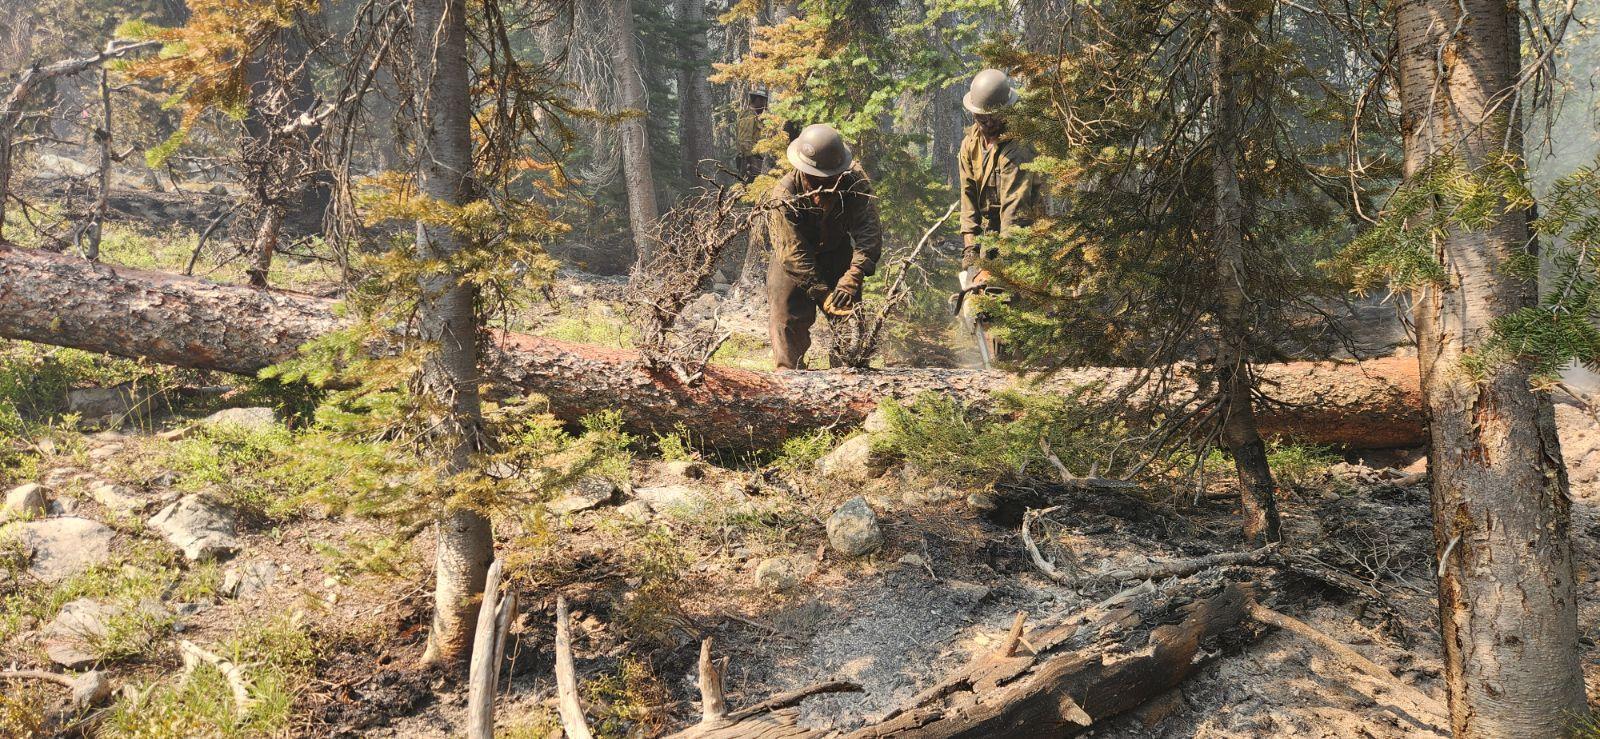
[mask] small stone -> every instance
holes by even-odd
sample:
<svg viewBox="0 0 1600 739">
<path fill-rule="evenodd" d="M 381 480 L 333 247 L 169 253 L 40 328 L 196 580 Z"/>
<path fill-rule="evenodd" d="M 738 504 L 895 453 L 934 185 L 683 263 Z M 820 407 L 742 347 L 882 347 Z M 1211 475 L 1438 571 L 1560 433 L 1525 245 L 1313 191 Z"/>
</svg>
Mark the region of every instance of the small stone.
<svg viewBox="0 0 1600 739">
<path fill-rule="evenodd" d="M 88 456 L 91 461 L 102 462 L 108 460 L 116 455 L 121 451 L 120 446 L 114 445 L 107 445 L 94 448 L 88 451 Z"/>
<path fill-rule="evenodd" d="M 548 511 L 557 515 L 567 515 L 595 508 L 615 501 L 621 491 L 615 483 L 608 479 L 600 477 L 588 477 L 580 480 L 575 483 L 570 494 L 545 505 Z"/>
<path fill-rule="evenodd" d="M 650 506 L 646 503 L 638 500 L 634 500 L 617 507 L 617 512 L 624 518 L 637 523 L 645 523 L 650 520 L 652 513 Z"/>
<path fill-rule="evenodd" d="M 85 422 L 109 425 L 118 425 L 131 417 L 149 418 L 161 405 L 160 398 L 147 387 L 142 387 L 131 381 L 107 388 L 83 388 L 67 391 L 67 412 L 78 414 Z"/>
<path fill-rule="evenodd" d="M 675 460 L 666 463 L 665 467 L 669 474 L 684 479 L 697 480 L 705 477 L 705 466 L 696 460 Z"/>
<path fill-rule="evenodd" d="M 868 435 L 859 435 L 847 440 L 816 462 L 816 469 L 824 475 L 847 481 L 863 482 L 882 476 L 889 467 L 890 459 L 873 448 L 873 438 Z"/>
<path fill-rule="evenodd" d="M 991 495 L 984 493 L 972 493 L 967 496 L 966 500 L 967 504 L 972 510 L 981 514 L 990 512 L 996 509 L 996 503 Z"/>
<path fill-rule="evenodd" d="M 107 482 L 92 488 L 90 495 L 93 500 L 113 512 L 127 514 L 143 512 L 150 504 L 151 500 L 138 496 L 137 492 L 128 486 Z"/>
<path fill-rule="evenodd" d="M 269 429 L 277 423 L 274 409 L 266 407 L 244 407 L 242 408 L 229 408 L 218 411 L 200 420 L 200 424 L 206 426 L 232 426 L 251 431 L 260 431 Z"/>
<path fill-rule="evenodd" d="M 764 559 L 757 566 L 755 573 L 755 583 L 757 587 L 772 592 L 782 592 L 795 588 L 808 573 L 808 564 L 798 557 L 789 556 Z"/>
<path fill-rule="evenodd" d="M 844 503 L 829 519 L 826 526 L 828 539 L 832 548 L 847 557 L 862 556 L 878 548 L 883 542 L 883 537 L 877 521 L 877 514 L 863 497 L 857 496 Z"/>
<path fill-rule="evenodd" d="M 0 506 L 0 520 L 27 519 L 39 518 L 47 512 L 47 498 L 43 487 L 36 483 L 27 483 L 13 489 L 6 494 L 3 506 Z"/>
<path fill-rule="evenodd" d="M 862 430 L 869 434 L 879 434 L 891 430 L 886 411 L 881 407 L 875 409 L 867 415 L 862 424 Z"/>
<path fill-rule="evenodd" d="M 924 506 L 941 504 L 959 497 L 959 492 L 946 486 L 933 485 L 925 487 L 921 486 L 911 487 L 902 492 L 902 502 L 908 505 Z"/>
<path fill-rule="evenodd" d="M 267 560 L 254 560 L 238 565 L 231 566 L 224 571 L 221 595 L 231 598 L 246 598 L 271 586 L 278 574 L 280 568 L 274 563 Z"/>
<path fill-rule="evenodd" d="M 239 542 L 236 536 L 236 522 L 234 513 L 224 506 L 199 495 L 188 495 L 165 507 L 147 522 L 150 526 L 164 535 L 173 544 L 181 549 L 190 561 L 202 561 L 233 553 L 239 549 Z"/>
<path fill-rule="evenodd" d="M 10 523 L 0 528 L 0 540 L 16 540 L 30 555 L 28 574 L 47 583 L 55 583 L 109 560 L 114 531 L 99 522 L 80 517 L 59 517 L 35 521 Z"/>
<path fill-rule="evenodd" d="M 692 488 L 680 485 L 670 485 L 666 486 L 636 488 L 634 494 L 637 499 L 646 503 L 653 512 L 662 513 L 670 510 L 691 511 L 700 507 L 704 501 L 703 496 Z"/>
<path fill-rule="evenodd" d="M 924 569 L 928 566 L 926 560 L 920 555 L 913 553 L 907 553 L 898 559 L 896 563 L 917 569 Z"/>
<path fill-rule="evenodd" d="M 228 196 L 229 194 L 228 188 L 223 183 L 218 183 L 211 186 L 207 191 L 212 195 L 222 197 Z"/>
</svg>

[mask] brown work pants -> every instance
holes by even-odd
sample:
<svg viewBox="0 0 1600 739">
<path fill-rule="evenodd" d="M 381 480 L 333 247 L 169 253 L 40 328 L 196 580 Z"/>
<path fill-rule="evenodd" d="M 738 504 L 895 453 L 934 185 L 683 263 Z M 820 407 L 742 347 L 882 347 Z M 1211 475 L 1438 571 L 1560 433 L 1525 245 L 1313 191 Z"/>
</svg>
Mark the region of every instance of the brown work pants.
<svg viewBox="0 0 1600 739">
<path fill-rule="evenodd" d="M 804 285 L 797 283 L 778 260 L 774 259 L 768 271 L 767 284 L 769 299 L 769 332 L 774 364 L 779 369 L 805 369 L 804 360 L 811 343 L 811 329 L 821 308 L 821 302 L 808 296 Z M 834 285 L 848 268 L 851 251 L 843 250 L 841 259 L 819 258 L 819 270 L 826 285 Z"/>
</svg>

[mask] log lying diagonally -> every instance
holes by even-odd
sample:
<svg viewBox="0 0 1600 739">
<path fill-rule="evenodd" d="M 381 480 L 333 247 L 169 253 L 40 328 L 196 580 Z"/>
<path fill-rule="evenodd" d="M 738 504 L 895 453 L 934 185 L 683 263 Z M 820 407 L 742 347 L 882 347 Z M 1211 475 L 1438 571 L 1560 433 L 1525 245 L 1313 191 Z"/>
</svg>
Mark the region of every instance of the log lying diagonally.
<svg viewBox="0 0 1600 739">
<path fill-rule="evenodd" d="M 298 346 L 342 325 L 331 300 L 298 293 L 221 285 L 170 274 L 88 262 L 69 256 L 0 245 L 0 337 L 55 344 L 184 367 L 250 374 L 293 355 Z M 945 369 L 765 373 L 718 366 L 709 368 L 702 383 L 688 387 L 669 373 L 650 374 L 639 368 L 634 352 L 517 334 L 501 334 L 488 359 L 490 378 L 510 390 L 545 395 L 555 416 L 571 421 L 598 410 L 620 409 L 633 429 L 668 429 L 681 422 L 709 445 L 731 448 L 758 448 L 773 445 L 792 435 L 823 427 L 848 427 L 861 421 L 880 399 L 934 392 L 975 400 L 1016 384 L 1007 373 Z M 1295 362 L 1260 367 L 1261 386 L 1276 402 L 1261 413 L 1262 432 L 1292 434 L 1307 441 L 1367 448 L 1414 446 L 1425 440 L 1414 360 L 1390 359 L 1344 364 Z M 1137 374 L 1129 369 L 1094 368 L 1064 372 L 1039 385 L 1045 392 L 1091 381 L 1115 388 Z"/>
</svg>

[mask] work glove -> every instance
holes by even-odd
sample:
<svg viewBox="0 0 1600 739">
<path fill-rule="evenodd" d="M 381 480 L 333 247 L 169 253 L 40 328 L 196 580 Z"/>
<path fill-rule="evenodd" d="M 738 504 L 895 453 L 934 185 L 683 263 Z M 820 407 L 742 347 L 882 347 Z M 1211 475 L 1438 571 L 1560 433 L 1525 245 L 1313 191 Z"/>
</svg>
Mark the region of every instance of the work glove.
<svg viewBox="0 0 1600 739">
<path fill-rule="evenodd" d="M 859 304 L 861 295 L 861 287 L 859 279 L 854 277 L 850 274 L 846 274 L 836 284 L 830 295 L 825 300 L 823 306 L 825 311 L 834 315 L 847 315 L 853 312 Z"/>
<path fill-rule="evenodd" d="M 837 289 L 828 296 L 824 302 L 823 308 L 826 313 L 837 316 L 845 316 L 854 312 L 859 302 L 859 298 L 856 293 L 848 289 Z"/>
</svg>

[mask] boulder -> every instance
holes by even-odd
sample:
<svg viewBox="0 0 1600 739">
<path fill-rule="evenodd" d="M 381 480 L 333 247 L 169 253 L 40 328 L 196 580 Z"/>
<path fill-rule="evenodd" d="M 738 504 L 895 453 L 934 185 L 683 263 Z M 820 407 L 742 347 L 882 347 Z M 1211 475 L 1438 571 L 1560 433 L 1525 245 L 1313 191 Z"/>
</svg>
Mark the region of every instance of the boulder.
<svg viewBox="0 0 1600 739">
<path fill-rule="evenodd" d="M 654 513 L 663 513 L 671 510 L 684 511 L 691 511 L 703 506 L 704 496 L 692 487 L 678 485 L 664 486 L 636 488 L 633 494 L 637 499 L 644 502 Z"/>
<path fill-rule="evenodd" d="M 812 564 L 809 560 L 796 556 L 785 556 L 764 559 L 756 567 L 754 578 L 757 587 L 770 592 L 782 592 L 794 588 L 811 572 Z"/>
<path fill-rule="evenodd" d="M 32 519 L 41 517 L 47 513 L 48 501 L 43 487 L 36 483 L 28 483 L 17 487 L 8 492 L 0 509 L 0 521 L 19 519 Z"/>
<path fill-rule="evenodd" d="M 890 465 L 891 459 L 886 455 L 873 449 L 873 438 L 869 435 L 858 435 L 847 440 L 826 455 L 817 460 L 816 469 L 823 475 L 847 481 L 862 482 L 882 476 Z"/>
<path fill-rule="evenodd" d="M 244 407 L 242 408 L 229 408 L 218 411 L 200 420 L 200 424 L 206 426 L 235 426 L 252 431 L 260 431 L 272 428 L 277 422 L 274 409 L 266 407 Z"/>
<path fill-rule="evenodd" d="M 826 527 L 829 543 L 834 550 L 847 557 L 858 557 L 874 551 L 883 544 L 883 536 L 877 520 L 877 515 L 865 498 L 858 496 L 851 499 L 837 509 L 827 522 Z"/>
<path fill-rule="evenodd" d="M 13 522 L 0 528 L 0 540 L 13 540 L 21 544 L 24 550 L 29 553 L 29 575 L 47 583 L 57 583 L 109 559 L 114 532 L 100 522 L 78 517 L 59 517 L 29 522 Z"/>
<path fill-rule="evenodd" d="M 181 549 L 190 561 L 204 561 L 236 552 L 240 545 L 236 535 L 237 521 L 234 512 L 225 506 L 200 495 L 188 495 L 170 504 L 148 520 L 148 525 L 161 533 L 173 544 Z"/>
<path fill-rule="evenodd" d="M 591 509 L 614 502 L 619 497 L 621 490 L 612 480 L 599 477 L 587 477 L 576 482 L 569 494 L 546 505 L 548 511 L 557 515 L 567 515 Z"/>
</svg>

